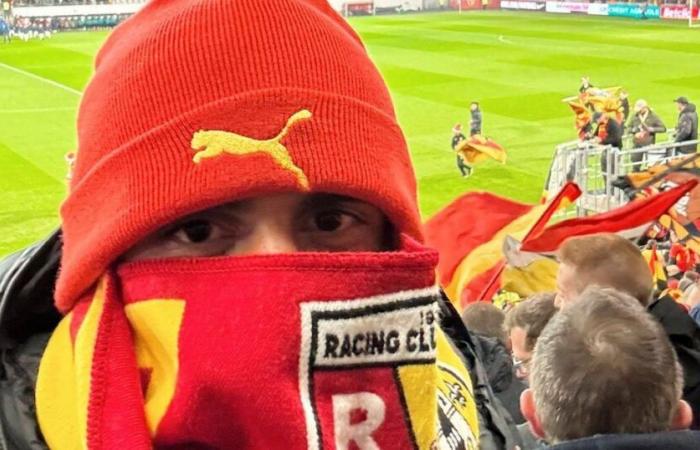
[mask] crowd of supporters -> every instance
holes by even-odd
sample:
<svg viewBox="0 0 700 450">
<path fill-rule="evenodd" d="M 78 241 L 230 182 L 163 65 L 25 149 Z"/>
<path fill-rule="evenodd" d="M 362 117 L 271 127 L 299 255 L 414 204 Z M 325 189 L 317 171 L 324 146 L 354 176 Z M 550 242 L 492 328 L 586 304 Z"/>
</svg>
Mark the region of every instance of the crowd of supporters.
<svg viewBox="0 0 700 450">
<path fill-rule="evenodd" d="M 490 303 L 473 303 L 464 310 L 463 319 L 476 341 L 490 349 L 483 353 L 482 359 L 496 395 L 514 419 L 525 450 L 549 446 L 559 449 L 603 448 L 607 449 L 700 448 L 697 435 L 685 430 L 698 428 L 700 416 L 700 323 L 695 320 L 700 314 L 700 281 L 697 272 L 698 256 L 678 254 L 678 249 L 662 249 L 654 242 L 648 248 L 664 253 L 669 262 L 681 262 L 685 271 L 674 274 L 685 291 L 682 295 L 674 295 L 669 288 L 659 289 L 647 258 L 637 245 L 615 234 L 599 234 L 568 239 L 558 252 L 557 293 L 537 294 L 503 310 Z"/>
<path fill-rule="evenodd" d="M 25 17 L 15 16 L 9 20 L 8 27 L 9 35 L 23 40 L 28 40 L 34 38 L 42 39 L 50 37 L 54 33 L 58 31 L 69 30 L 95 30 L 110 29 L 117 25 L 128 17 L 128 15 L 120 15 L 115 14 L 111 15 L 77 16 L 43 17 Z"/>
</svg>

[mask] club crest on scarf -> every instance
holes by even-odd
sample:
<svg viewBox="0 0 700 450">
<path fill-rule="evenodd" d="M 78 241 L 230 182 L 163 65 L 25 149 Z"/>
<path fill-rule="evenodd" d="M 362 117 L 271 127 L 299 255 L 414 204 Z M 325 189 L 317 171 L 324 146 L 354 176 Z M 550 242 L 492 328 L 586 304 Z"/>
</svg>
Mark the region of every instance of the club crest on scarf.
<svg viewBox="0 0 700 450">
<path fill-rule="evenodd" d="M 310 449 L 352 449 L 371 450 L 388 448 L 423 449 L 474 449 L 478 447 L 469 423 L 474 404 L 473 393 L 469 377 L 438 326 L 435 308 L 435 288 L 342 302 L 302 303 L 302 346 L 300 362 L 300 392 L 305 415 Z M 452 366 L 456 362 L 462 371 Z M 439 356 L 448 360 L 438 362 Z"/>
</svg>

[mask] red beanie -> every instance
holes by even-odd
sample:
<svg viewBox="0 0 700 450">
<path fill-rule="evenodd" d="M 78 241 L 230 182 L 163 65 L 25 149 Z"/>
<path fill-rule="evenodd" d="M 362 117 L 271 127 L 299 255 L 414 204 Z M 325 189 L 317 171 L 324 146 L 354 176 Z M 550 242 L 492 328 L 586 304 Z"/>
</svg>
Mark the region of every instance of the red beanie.
<svg viewBox="0 0 700 450">
<path fill-rule="evenodd" d="M 119 256 L 150 233 L 184 215 L 219 204 L 253 196 L 282 191 L 325 192 L 348 195 L 371 203 L 383 210 L 398 229 L 420 240 L 420 219 L 417 211 L 415 179 L 403 134 L 398 126 L 387 88 L 356 34 L 323 0 L 153 0 L 113 32 L 97 56 L 94 75 L 83 96 L 78 119 L 78 154 L 69 196 L 62 206 L 64 253 L 56 290 L 56 306 L 63 312 L 70 310 L 77 299 Z"/>
</svg>

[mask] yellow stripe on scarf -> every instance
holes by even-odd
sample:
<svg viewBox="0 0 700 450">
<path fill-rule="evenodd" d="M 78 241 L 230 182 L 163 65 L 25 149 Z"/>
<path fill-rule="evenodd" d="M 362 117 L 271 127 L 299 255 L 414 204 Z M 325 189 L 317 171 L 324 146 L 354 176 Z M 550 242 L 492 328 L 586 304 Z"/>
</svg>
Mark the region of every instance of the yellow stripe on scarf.
<svg viewBox="0 0 700 450">
<path fill-rule="evenodd" d="M 100 282 L 77 334 L 73 345 L 70 331 L 73 314 L 69 314 L 63 318 L 52 335 L 40 363 L 37 381 L 36 394 L 37 415 L 40 428 L 49 447 L 62 450 L 79 449 L 87 449 L 87 419 L 90 391 L 93 354 L 99 326 L 104 308 L 105 294 L 105 279 Z"/>
<path fill-rule="evenodd" d="M 128 304 L 125 308 L 125 312 L 134 332 L 137 363 L 139 368 L 151 370 L 151 380 L 145 388 L 145 409 L 147 422 L 151 436 L 155 436 L 157 429 L 173 398 L 179 367 L 178 339 L 186 302 L 182 300 L 163 300 L 155 299 Z"/>
<path fill-rule="evenodd" d="M 398 371 L 404 397 L 418 450 L 432 450 L 436 448 L 445 448 L 461 439 L 468 450 L 476 450 L 478 446 L 479 427 L 471 378 L 464 365 L 443 333 L 438 327 L 436 331 L 437 359 L 436 364 L 421 364 L 401 366 Z M 438 416 L 446 417 L 448 422 L 442 423 Z"/>
</svg>

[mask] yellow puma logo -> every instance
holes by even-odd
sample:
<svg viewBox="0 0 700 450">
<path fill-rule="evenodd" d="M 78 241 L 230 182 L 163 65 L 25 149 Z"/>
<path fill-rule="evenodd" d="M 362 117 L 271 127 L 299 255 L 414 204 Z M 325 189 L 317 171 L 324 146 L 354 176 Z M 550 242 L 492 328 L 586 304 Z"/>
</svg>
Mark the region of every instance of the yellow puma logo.
<svg viewBox="0 0 700 450">
<path fill-rule="evenodd" d="M 268 140 L 258 140 L 230 132 L 215 130 L 202 130 L 195 132 L 190 145 L 196 152 L 193 158 L 194 163 L 199 164 L 203 159 L 216 157 L 224 153 L 235 155 L 246 155 L 260 152 L 267 154 L 284 169 L 289 171 L 295 175 L 300 186 L 305 190 L 309 190 L 309 182 L 304 172 L 294 163 L 288 150 L 281 142 L 293 125 L 301 121 L 311 119 L 312 113 L 305 109 L 297 112 L 288 119 L 286 124 L 278 135 Z"/>
</svg>

